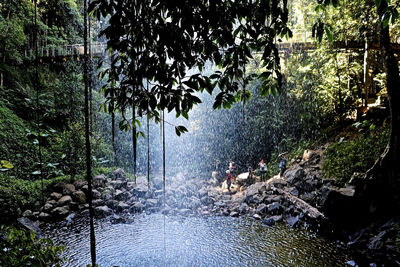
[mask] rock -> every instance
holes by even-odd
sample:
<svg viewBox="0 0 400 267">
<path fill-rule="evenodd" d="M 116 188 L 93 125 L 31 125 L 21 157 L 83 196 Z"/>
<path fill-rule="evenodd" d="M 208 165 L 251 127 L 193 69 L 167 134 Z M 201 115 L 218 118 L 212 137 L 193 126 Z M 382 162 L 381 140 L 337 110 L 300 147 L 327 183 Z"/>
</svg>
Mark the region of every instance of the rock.
<svg viewBox="0 0 400 267">
<path fill-rule="evenodd" d="M 122 202 L 119 202 L 116 208 L 117 211 L 120 212 L 121 212 L 129 208 L 130 206 L 124 202 L 120 201 Z"/>
<path fill-rule="evenodd" d="M 267 188 L 268 188 L 274 187 L 283 189 L 282 188 L 287 185 L 287 183 L 285 179 L 281 178 L 279 174 L 273 177 L 268 180 L 267 179 L 266 185 L 267 183 Z"/>
<path fill-rule="evenodd" d="M 63 190 L 62 193 L 64 195 L 70 195 L 76 191 L 75 186 L 72 184 L 64 184 Z"/>
<path fill-rule="evenodd" d="M 259 214 L 265 214 L 268 210 L 268 209 L 267 205 L 262 203 L 263 204 L 260 204 L 257 208 L 256 213 Z"/>
<path fill-rule="evenodd" d="M 226 207 L 227 204 L 225 202 L 219 201 L 217 202 L 215 202 L 214 205 L 219 208 L 223 208 Z"/>
<path fill-rule="evenodd" d="M 144 205 L 140 202 L 135 203 L 132 207 L 131 205 L 130 211 L 132 212 L 136 212 L 135 213 L 143 211 L 144 207 Z"/>
<path fill-rule="evenodd" d="M 17 220 L 19 223 L 20 224 L 27 229 L 32 231 L 35 232 L 38 237 L 41 237 L 42 234 L 38 224 L 25 217 L 20 217 L 22 218 L 18 218 Z"/>
<path fill-rule="evenodd" d="M 95 187 L 105 186 L 103 185 L 105 185 L 107 180 L 105 175 L 103 174 L 99 175 L 98 175 L 93 178 L 93 183 Z"/>
<path fill-rule="evenodd" d="M 295 187 L 291 187 L 286 189 L 285 190 L 285 191 L 296 197 L 300 196 L 299 195 L 299 192 L 297 188 Z"/>
<path fill-rule="evenodd" d="M 381 250 L 384 245 L 384 239 L 385 239 L 387 235 L 387 231 L 382 231 L 376 236 L 371 239 L 368 244 L 368 248 L 371 250 Z"/>
<path fill-rule="evenodd" d="M 115 208 L 117 207 L 119 202 L 118 201 L 114 199 L 111 199 L 106 202 L 107 206 L 113 209 L 117 209 Z"/>
<path fill-rule="evenodd" d="M 27 211 L 23 212 L 22 216 L 25 217 L 32 217 L 33 216 L 33 212 L 30 210 L 25 210 Z"/>
<path fill-rule="evenodd" d="M 87 184 L 83 186 L 82 185 L 81 190 L 86 194 L 88 194 L 88 185 Z"/>
<path fill-rule="evenodd" d="M 54 205 L 53 205 L 48 202 L 44 205 L 43 210 L 47 212 L 53 209 Z"/>
<path fill-rule="evenodd" d="M 73 184 L 74 185 L 76 190 L 80 190 L 83 186 L 87 185 L 87 182 L 83 180 L 79 179 L 80 180 L 76 180 Z"/>
<path fill-rule="evenodd" d="M 147 199 L 146 202 L 146 208 L 155 207 L 158 205 L 158 200 L 156 199 Z"/>
<path fill-rule="evenodd" d="M 118 215 L 114 214 L 111 217 L 111 223 L 114 224 L 125 223 L 126 221 L 127 220 L 123 218 Z"/>
<path fill-rule="evenodd" d="M 253 179 L 251 179 L 250 175 L 249 177 L 249 172 L 245 172 L 247 173 L 242 173 L 237 176 L 236 181 L 241 185 L 251 185 L 254 181 L 254 176 L 253 174 Z"/>
<path fill-rule="evenodd" d="M 72 213 L 68 215 L 65 220 L 66 220 L 67 224 L 72 224 L 75 217 L 76 216 L 75 213 Z"/>
<path fill-rule="evenodd" d="M 133 193 L 134 194 L 138 197 L 140 198 L 145 196 L 148 191 L 148 187 L 144 185 L 138 185 L 138 186 L 134 188 Z"/>
<path fill-rule="evenodd" d="M 212 205 L 213 204 L 213 200 L 209 197 L 207 196 L 205 196 L 200 199 L 200 200 L 202 204 L 208 206 L 208 205 Z"/>
<path fill-rule="evenodd" d="M 57 206 L 61 207 L 59 206 L 66 206 L 64 205 L 68 204 L 72 202 L 72 200 L 71 196 L 67 195 L 66 195 L 62 197 L 58 200 L 57 205 Z"/>
<path fill-rule="evenodd" d="M 38 215 L 38 219 L 41 221 L 48 221 L 51 217 L 51 215 L 47 213 L 44 212 L 40 212 Z"/>
<path fill-rule="evenodd" d="M 242 214 L 247 212 L 249 206 L 247 205 L 249 204 L 243 203 L 239 206 L 238 211 L 238 212 Z"/>
<path fill-rule="evenodd" d="M 112 173 L 113 180 L 121 179 L 122 180 L 126 180 L 126 175 L 123 169 L 119 168 L 114 171 Z"/>
<path fill-rule="evenodd" d="M 239 213 L 234 211 L 232 211 L 229 216 L 234 217 L 239 217 Z"/>
<path fill-rule="evenodd" d="M 294 227 L 298 224 L 299 220 L 299 217 L 297 216 L 294 217 L 289 215 L 289 216 L 286 217 L 286 220 L 288 224 L 292 227 Z"/>
<path fill-rule="evenodd" d="M 69 213 L 69 207 L 67 206 L 63 206 L 61 207 L 57 207 L 52 210 L 52 212 L 53 216 L 58 217 L 62 217 L 60 218 L 66 217 Z"/>
<path fill-rule="evenodd" d="M 303 180 L 306 174 L 303 168 L 299 167 L 296 168 L 291 170 L 287 170 L 284 175 L 286 180 L 289 184 L 293 184 L 302 180 Z"/>
<path fill-rule="evenodd" d="M 184 216 L 189 214 L 192 212 L 188 209 L 182 209 L 178 210 L 178 212 L 179 214 Z"/>
<path fill-rule="evenodd" d="M 76 201 L 80 204 L 85 204 L 87 200 L 86 201 L 86 196 L 84 192 L 80 190 L 77 191 L 73 193 L 73 197 L 75 200 Z"/>
<path fill-rule="evenodd" d="M 54 200 L 58 201 L 62 196 L 62 194 L 56 192 L 52 192 L 54 193 L 51 193 L 50 197 Z"/>
<path fill-rule="evenodd" d="M 275 220 L 271 218 L 265 218 L 262 222 L 263 224 L 269 226 L 273 226 L 275 224 Z"/>
<path fill-rule="evenodd" d="M 98 190 L 94 189 L 92 191 L 92 195 L 94 199 L 101 198 L 101 194 Z"/>
<path fill-rule="evenodd" d="M 259 214 L 255 214 L 254 213 L 253 218 L 257 220 L 261 220 L 262 218 Z"/>
<path fill-rule="evenodd" d="M 274 216 L 268 217 L 274 220 L 275 222 L 279 222 L 282 221 L 283 218 L 282 215 L 278 215 Z"/>
<path fill-rule="evenodd" d="M 105 203 L 103 199 L 94 199 L 92 202 L 92 204 L 94 207 L 99 206 L 103 206 Z"/>
<path fill-rule="evenodd" d="M 135 184 L 137 183 L 131 181 L 127 182 L 126 188 L 130 191 L 130 190 L 135 189 L 133 188 L 137 185 Z"/>
<path fill-rule="evenodd" d="M 112 210 L 107 206 L 98 206 L 100 207 L 95 207 L 94 210 L 97 215 L 104 216 L 108 216 L 108 215 L 112 214 Z"/>
<path fill-rule="evenodd" d="M 55 206 L 57 203 L 57 201 L 53 199 L 49 200 L 48 199 L 47 203 L 53 206 Z"/>
<path fill-rule="evenodd" d="M 249 186 L 246 191 L 246 202 L 249 203 L 254 203 L 254 201 L 257 197 L 257 195 L 261 194 L 266 191 L 266 183 L 262 182 L 258 182 Z"/>
<path fill-rule="evenodd" d="M 268 213 L 273 215 L 275 214 L 279 214 L 282 210 L 282 208 L 280 204 L 276 202 L 272 203 L 267 205 L 268 211 Z"/>
<path fill-rule="evenodd" d="M 201 188 L 198 192 L 198 195 L 200 199 L 204 197 L 208 196 L 208 192 L 205 188 Z"/>
</svg>

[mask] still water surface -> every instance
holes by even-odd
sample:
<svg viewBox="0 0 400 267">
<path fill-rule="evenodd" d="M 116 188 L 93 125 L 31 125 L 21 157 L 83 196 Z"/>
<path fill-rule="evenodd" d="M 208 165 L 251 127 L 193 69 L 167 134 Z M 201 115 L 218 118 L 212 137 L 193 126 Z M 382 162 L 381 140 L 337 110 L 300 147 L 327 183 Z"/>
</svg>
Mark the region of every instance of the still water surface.
<svg viewBox="0 0 400 267">
<path fill-rule="evenodd" d="M 133 223 L 125 224 L 111 224 L 107 222 L 101 222 L 96 225 L 97 260 L 100 267 L 107 266 L 247 266 L 345 266 L 349 258 L 345 251 L 336 248 L 333 244 L 306 231 L 293 229 L 284 224 L 279 224 L 272 227 L 263 226 L 260 222 L 245 218 L 219 217 L 170 217 L 159 214 L 143 215 L 136 216 Z M 64 256 L 68 258 L 64 266 L 86 266 L 90 261 L 89 237 L 87 225 L 76 225 L 73 227 L 47 231 L 46 235 L 54 239 L 55 243 L 67 246 Z"/>
</svg>

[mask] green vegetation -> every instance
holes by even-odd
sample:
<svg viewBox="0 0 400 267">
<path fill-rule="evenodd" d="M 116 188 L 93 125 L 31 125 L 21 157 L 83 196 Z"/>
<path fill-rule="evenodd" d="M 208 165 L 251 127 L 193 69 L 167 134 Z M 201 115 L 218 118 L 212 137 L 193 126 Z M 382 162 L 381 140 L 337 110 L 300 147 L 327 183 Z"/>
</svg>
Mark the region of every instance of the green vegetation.
<svg viewBox="0 0 400 267">
<path fill-rule="evenodd" d="M 387 144 L 389 133 L 387 127 L 382 127 L 376 128 L 374 124 L 368 123 L 368 120 L 361 124 L 356 124 L 361 132 L 357 137 L 347 140 L 343 137 L 337 142 L 331 145 L 324 151 L 325 159 L 323 164 L 323 168 L 326 178 L 333 178 L 337 180 L 338 184 L 343 185 L 347 183 L 355 172 L 359 173 L 363 173 L 372 167 L 377 158 L 384 150 Z"/>
<path fill-rule="evenodd" d="M 32 231 L 19 230 L 13 227 L 0 226 L 0 266 L 6 267 L 23 266 L 62 266 L 62 258 L 60 258 L 60 254 L 64 249 L 63 247 L 55 246 L 50 239 L 37 239 L 36 234 Z"/>
</svg>

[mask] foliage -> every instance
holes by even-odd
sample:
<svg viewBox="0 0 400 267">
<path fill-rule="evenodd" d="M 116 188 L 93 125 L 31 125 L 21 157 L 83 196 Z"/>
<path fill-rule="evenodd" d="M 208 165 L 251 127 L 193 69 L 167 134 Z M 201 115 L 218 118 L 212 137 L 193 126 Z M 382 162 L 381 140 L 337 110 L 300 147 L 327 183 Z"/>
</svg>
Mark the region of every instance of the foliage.
<svg viewBox="0 0 400 267">
<path fill-rule="evenodd" d="M 325 173 L 325 177 L 336 179 L 339 184 L 343 185 L 348 182 L 355 172 L 362 173 L 367 171 L 373 164 L 377 158 L 383 151 L 386 146 L 389 135 L 389 132 L 387 128 L 375 128 L 373 124 L 364 123 L 364 127 L 361 134 L 352 140 L 345 140 L 342 137 L 338 142 L 331 145 L 324 151 L 325 159 L 323 165 L 323 169 Z"/>
<path fill-rule="evenodd" d="M 0 265 L 5 267 L 18 266 L 61 266 L 62 260 L 59 255 L 64 249 L 63 247 L 55 246 L 50 239 L 37 239 L 36 234 L 32 231 L 19 230 L 13 227 L 8 227 L 1 225 L 0 230 Z"/>
<path fill-rule="evenodd" d="M 40 180 L 31 181 L 15 178 L 5 175 L 0 175 L 0 201 L 2 208 L 0 212 L 0 221 L 11 220 L 21 215 L 22 212 L 27 209 L 36 210 L 41 206 L 42 200 L 45 200 L 55 184 L 61 181 L 69 181 L 70 178 L 66 176 L 57 177 L 52 179 L 47 179 L 43 181 L 44 191 L 42 195 L 42 185 Z"/>
</svg>

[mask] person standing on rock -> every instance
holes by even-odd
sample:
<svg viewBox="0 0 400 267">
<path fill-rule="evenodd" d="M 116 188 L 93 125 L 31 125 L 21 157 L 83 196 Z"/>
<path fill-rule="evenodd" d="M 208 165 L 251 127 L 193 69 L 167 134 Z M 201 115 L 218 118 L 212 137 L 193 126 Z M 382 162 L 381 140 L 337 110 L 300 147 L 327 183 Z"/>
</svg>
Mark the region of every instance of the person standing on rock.
<svg viewBox="0 0 400 267">
<path fill-rule="evenodd" d="M 286 169 L 286 164 L 287 160 L 285 154 L 283 153 L 279 155 L 280 161 L 279 167 L 280 169 L 280 177 L 283 177 L 283 175 Z"/>
<path fill-rule="evenodd" d="M 265 164 L 263 159 L 262 158 L 259 164 L 260 169 L 261 181 L 265 180 L 264 179 L 264 175 L 266 171 L 266 162 Z"/>
<path fill-rule="evenodd" d="M 234 160 L 230 160 L 229 164 L 229 168 L 228 169 L 231 175 L 235 174 L 234 173 L 234 169 L 237 167 L 233 164 L 236 164 L 232 161 Z"/>
<path fill-rule="evenodd" d="M 226 171 L 227 175 L 227 181 L 226 179 L 227 187 L 228 191 L 231 192 L 230 186 L 231 188 L 232 180 L 234 179 L 230 172 L 230 170 L 228 170 Z"/>
</svg>

